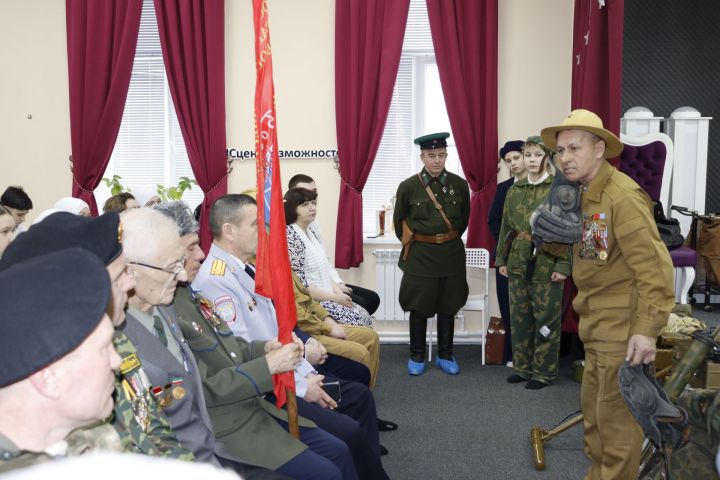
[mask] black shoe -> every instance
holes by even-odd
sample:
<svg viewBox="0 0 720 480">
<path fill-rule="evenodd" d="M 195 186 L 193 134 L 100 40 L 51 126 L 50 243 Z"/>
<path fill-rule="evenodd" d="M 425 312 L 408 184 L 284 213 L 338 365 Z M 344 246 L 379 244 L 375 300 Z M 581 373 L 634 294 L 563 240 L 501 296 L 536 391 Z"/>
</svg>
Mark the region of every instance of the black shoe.
<svg viewBox="0 0 720 480">
<path fill-rule="evenodd" d="M 534 379 L 529 381 L 525 387 L 526 389 L 537 390 L 541 389 L 549 385 L 547 383 Z"/>
<path fill-rule="evenodd" d="M 514 384 L 524 382 L 529 380 L 525 378 L 524 378 L 517 374 L 513 374 L 506 379 L 508 383 Z"/>
<path fill-rule="evenodd" d="M 386 420 L 378 419 L 378 430 L 384 432 L 397 430 L 399 426 L 395 423 L 391 421 Z"/>
<path fill-rule="evenodd" d="M 379 446 L 380 455 L 383 456 L 387 455 L 389 452 L 387 448 L 381 444 Z"/>
</svg>

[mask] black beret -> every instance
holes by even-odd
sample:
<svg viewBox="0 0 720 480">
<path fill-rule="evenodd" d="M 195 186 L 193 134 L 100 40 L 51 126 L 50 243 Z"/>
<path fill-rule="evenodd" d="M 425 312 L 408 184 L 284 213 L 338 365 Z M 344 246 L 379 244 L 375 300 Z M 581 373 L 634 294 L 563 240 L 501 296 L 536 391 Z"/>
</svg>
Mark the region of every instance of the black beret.
<svg viewBox="0 0 720 480">
<path fill-rule="evenodd" d="M 499 150 L 499 157 L 503 159 L 507 153 L 514 151 L 522 152 L 522 147 L 524 143 L 522 140 L 514 140 L 506 142 L 504 146 Z"/>
<path fill-rule="evenodd" d="M 0 388 L 23 379 L 58 360 L 79 346 L 98 326 L 107 308 L 111 294 L 110 279 L 104 264 L 94 254 L 80 248 L 70 248 L 39 256 L 17 263 L 0 273 L 0 323 L 2 330 L 0 337 Z"/>
<path fill-rule="evenodd" d="M 451 135 L 446 132 L 442 132 L 438 133 L 430 134 L 416 138 L 414 141 L 415 144 L 419 145 L 421 150 L 440 148 L 444 148 L 448 146 L 447 145 L 446 139 Z"/>
<path fill-rule="evenodd" d="M 119 236 L 120 221 L 118 213 L 111 212 L 94 218 L 80 216 L 65 212 L 59 212 L 51 215 L 33 226 L 27 231 L 18 236 L 7 248 L 0 259 L 0 272 L 14 264 L 36 256 L 55 251 L 74 247 L 78 247 L 92 252 L 107 265 L 111 263 L 122 253 L 122 247 Z"/>
</svg>

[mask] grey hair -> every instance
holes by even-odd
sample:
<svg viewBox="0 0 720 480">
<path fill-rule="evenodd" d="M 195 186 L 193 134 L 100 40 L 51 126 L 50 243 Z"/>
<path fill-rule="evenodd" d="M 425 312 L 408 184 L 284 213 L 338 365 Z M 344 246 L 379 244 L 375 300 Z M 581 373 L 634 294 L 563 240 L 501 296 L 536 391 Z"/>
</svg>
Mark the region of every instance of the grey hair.
<svg viewBox="0 0 720 480">
<path fill-rule="evenodd" d="M 236 224 L 240 221 L 240 215 L 243 208 L 248 205 L 257 205 L 256 200 L 250 196 L 245 194 L 228 194 L 216 200 L 212 206 L 210 216 L 210 226 L 213 238 L 218 239 L 221 237 L 223 224 L 227 223 Z"/>
<path fill-rule="evenodd" d="M 172 201 L 158 204 L 153 208 L 173 220 L 177 226 L 179 235 L 183 236 L 194 233 L 198 233 L 199 229 L 199 225 L 188 205 L 182 201 Z"/>
<path fill-rule="evenodd" d="M 130 261 L 155 262 L 161 254 L 165 245 L 174 239 L 179 242 L 178 227 L 170 218 L 150 208 L 138 208 L 127 210 L 121 213 L 121 222 L 123 226 L 123 236 L 122 241 L 124 253 Z"/>
</svg>

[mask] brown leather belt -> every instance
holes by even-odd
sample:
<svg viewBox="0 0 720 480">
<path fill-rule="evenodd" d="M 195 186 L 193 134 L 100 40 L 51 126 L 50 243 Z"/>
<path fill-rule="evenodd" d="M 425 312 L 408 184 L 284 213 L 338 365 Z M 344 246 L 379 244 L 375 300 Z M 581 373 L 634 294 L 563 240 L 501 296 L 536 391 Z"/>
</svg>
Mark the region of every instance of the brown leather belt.
<svg viewBox="0 0 720 480">
<path fill-rule="evenodd" d="M 442 244 L 459 237 L 459 231 L 454 229 L 447 233 L 441 233 L 433 235 L 428 235 L 413 233 L 412 240 L 427 243 Z"/>
<path fill-rule="evenodd" d="M 518 232 L 516 238 L 521 240 L 532 241 L 532 235 L 522 231 L 523 232 Z"/>
</svg>

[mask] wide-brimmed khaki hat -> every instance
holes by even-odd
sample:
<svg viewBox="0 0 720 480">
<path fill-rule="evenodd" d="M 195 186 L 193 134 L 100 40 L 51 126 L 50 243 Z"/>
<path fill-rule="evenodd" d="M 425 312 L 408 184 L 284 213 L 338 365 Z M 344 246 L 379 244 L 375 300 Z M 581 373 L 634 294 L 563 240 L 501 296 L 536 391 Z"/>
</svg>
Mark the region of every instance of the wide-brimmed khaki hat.
<svg viewBox="0 0 720 480">
<path fill-rule="evenodd" d="M 616 157 L 623 151 L 623 144 L 614 134 L 603 127 L 603 123 L 599 116 L 592 112 L 584 109 L 578 109 L 571 112 L 563 121 L 561 125 L 553 126 L 545 128 L 541 131 L 541 136 L 545 145 L 553 150 L 557 150 L 557 135 L 560 131 L 567 130 L 582 130 L 587 131 L 601 138 L 606 143 L 605 158 L 612 158 Z"/>
</svg>

